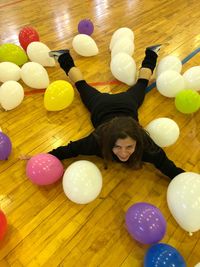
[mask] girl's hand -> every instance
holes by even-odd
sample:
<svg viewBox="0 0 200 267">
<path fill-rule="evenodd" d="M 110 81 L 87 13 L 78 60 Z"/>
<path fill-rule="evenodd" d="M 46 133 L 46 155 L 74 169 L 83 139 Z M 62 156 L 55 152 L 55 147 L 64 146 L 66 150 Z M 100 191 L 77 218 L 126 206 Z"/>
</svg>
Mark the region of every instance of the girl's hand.
<svg viewBox="0 0 200 267">
<path fill-rule="evenodd" d="M 28 160 L 32 157 L 29 155 L 19 155 L 19 159 L 22 160 Z"/>
</svg>

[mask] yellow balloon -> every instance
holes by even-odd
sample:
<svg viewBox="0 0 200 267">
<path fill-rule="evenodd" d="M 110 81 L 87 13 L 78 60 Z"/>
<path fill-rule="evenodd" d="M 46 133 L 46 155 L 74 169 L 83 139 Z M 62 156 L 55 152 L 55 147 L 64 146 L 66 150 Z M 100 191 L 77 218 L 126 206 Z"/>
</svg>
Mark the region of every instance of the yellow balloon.
<svg viewBox="0 0 200 267">
<path fill-rule="evenodd" d="M 59 80 L 52 82 L 47 88 L 44 95 L 44 104 L 45 108 L 49 111 L 57 111 L 62 110 L 69 106 L 72 102 L 74 97 L 74 91 L 72 85 L 68 82 L 62 80 Z"/>
</svg>

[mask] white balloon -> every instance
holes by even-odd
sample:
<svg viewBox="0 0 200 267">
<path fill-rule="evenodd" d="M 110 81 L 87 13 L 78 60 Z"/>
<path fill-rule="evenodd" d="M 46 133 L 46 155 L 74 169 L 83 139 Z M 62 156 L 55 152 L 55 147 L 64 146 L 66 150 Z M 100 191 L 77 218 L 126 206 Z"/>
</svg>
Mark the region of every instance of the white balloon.
<svg viewBox="0 0 200 267">
<path fill-rule="evenodd" d="M 169 55 L 165 57 L 161 59 L 161 60 L 158 64 L 156 70 L 156 77 L 160 76 L 159 75 L 167 70 L 173 70 L 179 73 L 181 73 L 182 68 L 182 64 L 181 60 L 177 57 L 172 55 Z"/>
<path fill-rule="evenodd" d="M 129 54 L 131 56 L 133 55 L 134 51 L 134 44 L 132 40 L 126 37 L 124 37 L 122 38 L 117 40 L 114 45 L 111 52 L 111 57 L 112 57 L 121 52 L 123 52 Z"/>
<path fill-rule="evenodd" d="M 198 263 L 193 267 L 200 267 L 200 262 Z"/>
<path fill-rule="evenodd" d="M 126 27 L 122 27 L 122 28 L 117 29 L 113 34 L 111 38 L 110 44 L 109 47 L 111 51 L 113 47 L 116 42 L 117 41 L 122 38 L 125 37 L 129 38 L 132 41 L 134 41 L 134 33 L 131 29 Z"/>
<path fill-rule="evenodd" d="M 122 52 L 117 54 L 112 58 L 110 65 L 111 71 L 114 77 L 119 80 L 130 86 L 134 84 L 136 80 L 136 64 L 133 58 L 129 55 L 125 53 Z"/>
<path fill-rule="evenodd" d="M 36 62 L 42 65 L 43 66 L 55 66 L 55 62 L 54 58 L 53 58 L 49 56 L 49 52 L 50 50 L 48 46 L 41 42 L 32 42 L 28 45 L 27 50 L 27 54 L 29 58 L 32 62 Z"/>
<path fill-rule="evenodd" d="M 180 226 L 185 230 L 192 233 L 198 231 L 200 228 L 200 174 L 192 172 L 186 172 L 178 175 L 171 181 L 168 187 L 167 194 L 167 201 L 169 209 L 175 219 Z"/>
<path fill-rule="evenodd" d="M 28 62 L 23 65 L 21 69 L 21 77 L 25 84 L 27 84 L 29 87 L 37 89 L 43 89 L 49 86 L 49 79 L 48 74 L 46 70 L 43 66 L 38 63 L 34 62 Z"/>
<path fill-rule="evenodd" d="M 74 49 L 79 55 L 87 57 L 93 56 L 98 54 L 99 52 L 98 48 L 94 40 L 89 35 L 83 34 L 78 34 L 73 38 L 72 45 Z"/>
<path fill-rule="evenodd" d="M 92 201 L 98 196 L 101 191 L 102 185 L 102 176 L 100 171 L 96 166 L 96 165 L 89 161 L 85 160 L 81 160 L 73 163 L 67 168 L 64 174 L 63 179 L 63 188 L 66 195 L 70 200 L 76 203 L 81 204 L 86 204 Z"/>
<path fill-rule="evenodd" d="M 185 77 L 187 89 L 191 89 L 193 90 L 200 91 L 200 66 L 196 66 L 192 67 L 186 71 L 183 75 L 184 79 Z"/>
<path fill-rule="evenodd" d="M 4 82 L 0 88 L 0 102 L 2 107 L 6 110 L 11 110 L 18 106 L 23 100 L 24 96 L 24 92 L 23 88 L 18 82 L 14 81 L 6 81 L 5 84 Z"/>
<path fill-rule="evenodd" d="M 1 63 L 0 64 L 0 81 L 2 82 L 11 81 L 9 80 L 18 81 L 20 78 L 20 67 L 17 65 L 11 62 L 3 62 Z"/>
<path fill-rule="evenodd" d="M 179 136 L 180 132 L 179 127 L 175 121 L 171 119 L 167 118 L 159 118 L 152 120 L 145 128 L 149 133 L 151 137 L 156 144 L 161 147 L 167 147 L 175 143 L 177 140 Z"/>
<path fill-rule="evenodd" d="M 160 74 L 156 81 L 157 88 L 160 93 L 161 94 L 167 97 L 175 97 L 177 93 L 185 89 L 185 80 L 183 76 L 177 72 L 172 70 L 168 70 Z"/>
</svg>

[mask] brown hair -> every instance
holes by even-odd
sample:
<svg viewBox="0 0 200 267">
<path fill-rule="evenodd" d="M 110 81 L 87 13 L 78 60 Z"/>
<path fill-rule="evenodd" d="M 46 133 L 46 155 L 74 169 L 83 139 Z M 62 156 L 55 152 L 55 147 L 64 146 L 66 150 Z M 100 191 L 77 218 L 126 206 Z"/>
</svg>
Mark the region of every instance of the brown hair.
<svg viewBox="0 0 200 267">
<path fill-rule="evenodd" d="M 146 151 L 146 148 L 151 144 L 151 140 L 147 132 L 141 127 L 137 121 L 130 117 L 116 117 L 111 120 L 100 125 L 94 132 L 94 134 L 98 141 L 101 148 L 103 157 L 106 162 L 113 160 L 115 156 L 112 151 L 115 144 L 118 139 L 125 139 L 126 137 L 130 137 L 136 141 L 136 147 L 134 152 L 126 163 L 130 166 L 136 168 L 140 168 L 142 164 L 142 158 L 144 147 Z"/>
</svg>

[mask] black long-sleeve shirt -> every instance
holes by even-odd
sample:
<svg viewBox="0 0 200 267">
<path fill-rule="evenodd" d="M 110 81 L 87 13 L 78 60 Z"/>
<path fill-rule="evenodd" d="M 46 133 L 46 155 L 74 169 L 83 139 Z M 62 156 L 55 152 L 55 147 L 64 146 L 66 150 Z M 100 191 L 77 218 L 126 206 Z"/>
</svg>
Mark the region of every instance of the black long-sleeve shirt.
<svg viewBox="0 0 200 267">
<path fill-rule="evenodd" d="M 59 147 L 49 152 L 51 154 L 55 156 L 59 159 L 61 160 L 73 157 L 77 157 L 79 155 L 95 155 L 99 157 L 103 157 L 101 151 L 101 149 L 94 135 L 92 133 L 86 137 L 73 142 L 70 142 L 68 145 Z M 143 151 L 142 160 L 143 162 L 147 162 L 151 163 L 159 170 L 165 175 L 172 179 L 177 175 L 185 171 L 177 167 L 166 155 L 163 149 L 162 149 L 154 143 L 152 147 L 152 150 L 144 151 L 146 150 Z"/>
</svg>

